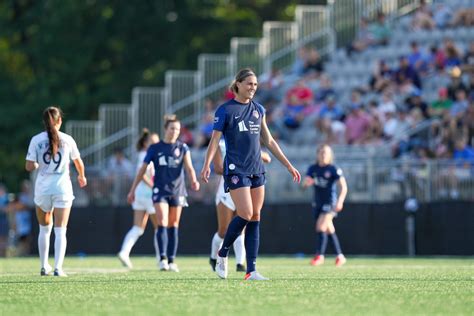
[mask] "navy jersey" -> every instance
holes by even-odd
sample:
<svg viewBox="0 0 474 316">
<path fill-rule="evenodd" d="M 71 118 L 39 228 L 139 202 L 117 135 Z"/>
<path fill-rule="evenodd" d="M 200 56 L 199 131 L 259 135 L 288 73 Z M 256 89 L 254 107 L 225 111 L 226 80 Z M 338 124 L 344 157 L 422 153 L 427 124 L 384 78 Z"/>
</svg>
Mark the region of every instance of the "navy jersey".
<svg viewBox="0 0 474 316">
<path fill-rule="evenodd" d="M 338 179 L 343 176 L 341 169 L 333 165 L 321 166 L 318 164 L 312 164 L 308 169 L 306 175 L 314 179 L 314 203 L 316 207 L 321 207 L 326 204 L 333 205 L 336 203 L 336 189 L 335 184 Z"/>
<path fill-rule="evenodd" d="M 265 173 L 265 169 L 261 157 L 260 138 L 262 119 L 265 114 L 265 110 L 261 104 L 251 101 L 247 104 L 240 103 L 235 100 L 229 100 L 218 108 L 215 114 L 214 123 L 214 130 L 221 131 L 224 137 L 226 148 L 226 153 L 224 161 L 224 175 L 237 174 L 248 175 Z"/>
<path fill-rule="evenodd" d="M 161 142 L 152 145 L 148 148 L 147 153 L 144 159 L 145 163 L 153 162 L 155 170 L 154 179 L 154 185 L 153 192 L 157 193 L 161 196 L 173 195 L 180 196 L 187 196 L 185 185 L 184 173 L 183 166 L 185 154 L 190 150 L 185 143 L 178 141 L 172 144 L 161 141 Z"/>
</svg>

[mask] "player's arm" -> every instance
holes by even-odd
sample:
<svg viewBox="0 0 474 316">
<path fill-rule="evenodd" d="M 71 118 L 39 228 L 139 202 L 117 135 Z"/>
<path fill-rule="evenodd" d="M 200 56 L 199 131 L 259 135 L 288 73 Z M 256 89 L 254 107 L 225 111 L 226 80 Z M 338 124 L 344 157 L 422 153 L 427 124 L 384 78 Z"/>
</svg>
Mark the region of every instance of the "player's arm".
<svg viewBox="0 0 474 316">
<path fill-rule="evenodd" d="M 198 191 L 200 186 L 199 182 L 198 182 L 194 168 L 192 164 L 191 154 L 189 150 L 184 156 L 184 166 L 187 174 L 191 183 L 191 187 L 194 191 Z"/>
<path fill-rule="evenodd" d="M 305 176 L 304 181 L 303 179 L 302 185 L 303 189 L 305 189 L 313 185 L 314 185 L 315 182 L 313 178 L 309 176 Z"/>
<path fill-rule="evenodd" d="M 293 166 L 286 157 L 277 143 L 272 136 L 270 132 L 266 123 L 266 116 L 264 115 L 262 119 L 261 139 L 263 143 L 270 151 L 287 169 L 292 176 L 294 181 L 299 183 L 301 180 L 301 176 L 297 169 L 293 167 Z"/>
<path fill-rule="evenodd" d="M 147 169 L 148 165 L 148 163 L 144 162 L 138 171 L 136 176 L 133 182 L 129 192 L 127 196 L 127 200 L 130 204 L 134 202 L 135 198 L 135 192 L 136 188 L 140 182 L 141 181 L 142 181 Z"/>
<path fill-rule="evenodd" d="M 210 142 L 209 143 L 206 154 L 205 161 L 203 167 L 201 171 L 201 179 L 206 183 L 208 183 L 209 178 L 210 174 L 210 164 L 214 157 L 218 149 L 219 143 L 220 138 L 221 140 L 222 132 L 217 130 L 213 130 Z"/>
<path fill-rule="evenodd" d="M 217 150 L 213 159 L 214 172 L 219 175 L 223 175 L 224 171 L 223 164 L 224 163 L 223 160 L 222 154 L 220 150 Z"/>
<path fill-rule="evenodd" d="M 345 178 L 341 176 L 337 182 L 337 185 L 340 193 L 339 194 L 336 204 L 336 211 L 338 212 L 342 210 L 343 208 L 343 204 L 347 195 L 348 190 L 347 185 Z"/>
<path fill-rule="evenodd" d="M 81 188 L 86 186 L 87 184 L 87 180 L 85 176 L 85 169 L 84 164 L 81 158 L 80 157 L 78 158 L 73 160 L 73 162 L 78 173 L 78 177 L 77 178 L 79 185 Z"/>
<path fill-rule="evenodd" d="M 29 172 L 31 172 L 35 170 L 39 167 L 39 164 L 35 161 L 26 160 L 25 167 L 25 169 Z"/>
</svg>

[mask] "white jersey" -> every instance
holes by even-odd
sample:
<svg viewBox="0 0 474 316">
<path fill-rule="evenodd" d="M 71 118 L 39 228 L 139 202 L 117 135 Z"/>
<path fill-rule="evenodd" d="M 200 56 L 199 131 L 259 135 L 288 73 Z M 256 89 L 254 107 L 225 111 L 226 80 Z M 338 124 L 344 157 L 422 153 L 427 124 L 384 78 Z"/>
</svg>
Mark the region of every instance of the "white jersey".
<svg viewBox="0 0 474 316">
<path fill-rule="evenodd" d="M 59 195 L 68 196 L 73 198 L 73 192 L 69 169 L 70 161 L 80 158 L 80 154 L 75 141 L 72 137 L 64 133 L 59 132 L 60 145 L 58 151 L 53 158 L 49 152 L 49 141 L 47 132 L 41 132 L 33 137 L 30 142 L 27 155 L 26 160 L 39 163 L 38 173 L 34 191 L 35 197 L 46 195 Z"/>
<path fill-rule="evenodd" d="M 152 196 L 152 188 L 150 187 L 142 180 L 143 181 L 140 181 L 136 188 L 135 192 L 135 196 L 141 198 L 149 198 L 151 202 Z M 146 155 L 146 151 L 140 151 L 138 154 L 137 161 L 137 163 L 136 174 L 143 164 L 144 159 Z M 154 170 L 153 163 L 149 163 L 147 167 L 145 175 L 148 176 L 153 182 Z"/>
</svg>

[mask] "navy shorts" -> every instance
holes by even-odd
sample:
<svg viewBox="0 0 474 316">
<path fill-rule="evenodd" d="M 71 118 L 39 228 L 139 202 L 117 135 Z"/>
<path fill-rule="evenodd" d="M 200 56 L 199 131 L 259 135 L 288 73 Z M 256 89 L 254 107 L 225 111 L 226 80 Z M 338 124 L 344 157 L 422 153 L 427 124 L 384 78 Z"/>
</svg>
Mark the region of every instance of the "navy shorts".
<svg viewBox="0 0 474 316">
<path fill-rule="evenodd" d="M 159 194 L 153 194 L 152 199 L 153 199 L 153 203 L 166 203 L 171 207 L 179 207 L 177 206 L 185 207 L 189 206 L 187 202 L 186 196 L 180 196 L 168 195 L 162 196 Z"/>
<path fill-rule="evenodd" d="M 243 187 L 250 187 L 251 189 L 259 187 L 265 185 L 266 180 L 264 172 L 260 174 L 246 175 L 234 174 L 228 175 L 224 175 L 224 188 L 225 192 L 229 192 L 230 190 L 234 190 Z"/>
<path fill-rule="evenodd" d="M 318 205 L 313 204 L 312 207 L 314 218 L 316 220 L 318 219 L 319 215 L 324 214 L 332 214 L 333 216 L 333 218 L 336 218 L 338 216 L 338 212 L 336 211 L 335 210 L 335 205 L 328 204 Z"/>
</svg>

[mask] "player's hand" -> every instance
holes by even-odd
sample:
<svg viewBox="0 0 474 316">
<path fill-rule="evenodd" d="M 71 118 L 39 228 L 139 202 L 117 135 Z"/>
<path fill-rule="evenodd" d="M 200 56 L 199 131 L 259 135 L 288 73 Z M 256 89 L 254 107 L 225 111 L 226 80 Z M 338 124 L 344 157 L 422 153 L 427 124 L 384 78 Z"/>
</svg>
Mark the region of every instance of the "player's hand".
<svg viewBox="0 0 474 316">
<path fill-rule="evenodd" d="M 335 206 L 335 210 L 336 212 L 340 212 L 343 208 L 343 202 L 340 202 L 338 201 Z"/>
<path fill-rule="evenodd" d="M 191 185 L 191 189 L 195 191 L 199 191 L 200 187 L 200 183 L 197 181 L 193 182 Z"/>
<path fill-rule="evenodd" d="M 289 173 L 292 175 L 294 183 L 295 182 L 300 183 L 301 179 L 301 176 L 298 170 L 291 165 L 288 168 Z"/>
<path fill-rule="evenodd" d="M 315 182 L 313 178 L 312 177 L 306 176 L 303 182 L 303 188 L 306 188 L 315 184 Z"/>
<path fill-rule="evenodd" d="M 135 193 L 132 191 L 130 191 L 127 196 L 127 201 L 130 205 L 131 204 L 134 202 L 135 198 Z"/>
<path fill-rule="evenodd" d="M 210 167 L 208 166 L 203 166 L 203 167 L 200 174 L 201 178 L 201 180 L 205 182 L 206 183 L 208 183 L 210 175 Z"/>
<path fill-rule="evenodd" d="M 85 176 L 80 176 L 80 174 L 77 178 L 77 180 L 79 184 L 80 188 L 82 188 L 86 186 L 87 184 L 87 180 Z"/>
</svg>

